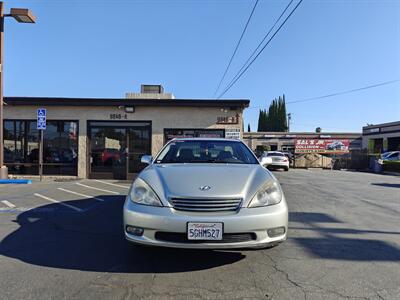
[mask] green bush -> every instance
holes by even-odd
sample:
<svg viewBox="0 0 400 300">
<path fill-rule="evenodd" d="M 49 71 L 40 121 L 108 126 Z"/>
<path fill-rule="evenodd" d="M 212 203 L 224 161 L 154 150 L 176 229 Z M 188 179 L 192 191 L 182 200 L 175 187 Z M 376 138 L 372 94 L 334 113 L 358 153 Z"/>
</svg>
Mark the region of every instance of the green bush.
<svg viewBox="0 0 400 300">
<path fill-rule="evenodd" d="M 270 151 L 270 146 L 268 145 L 257 145 L 256 150 L 259 151 L 263 152 L 264 151 Z"/>
<path fill-rule="evenodd" d="M 400 172 L 400 161 L 384 161 L 383 164 L 383 170 L 385 171 Z"/>
</svg>

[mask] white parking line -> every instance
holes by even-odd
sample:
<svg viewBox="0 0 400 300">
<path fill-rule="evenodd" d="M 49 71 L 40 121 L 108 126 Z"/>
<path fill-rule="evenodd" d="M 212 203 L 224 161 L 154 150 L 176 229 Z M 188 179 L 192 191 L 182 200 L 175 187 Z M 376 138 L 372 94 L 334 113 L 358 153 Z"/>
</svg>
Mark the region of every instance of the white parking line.
<svg viewBox="0 0 400 300">
<path fill-rule="evenodd" d="M 88 195 L 83 194 L 69 190 L 62 188 L 58 188 L 58 190 L 64 191 L 64 192 L 76 195 L 82 197 L 90 199 L 94 199 L 98 201 L 103 201 L 105 200 L 97 197 L 96 197 Z"/>
<path fill-rule="evenodd" d="M 48 201 L 62 205 L 66 207 L 70 208 L 79 212 L 82 212 L 83 210 L 77 207 L 67 204 L 51 198 L 37 193 L 34 193 L 35 196 L 39 197 Z"/>
<path fill-rule="evenodd" d="M 123 188 L 128 189 L 129 189 L 129 186 L 120 185 L 112 183 L 105 181 L 99 180 L 95 180 L 93 181 L 99 182 L 104 184 L 108 184 L 109 185 Z"/>
<path fill-rule="evenodd" d="M 15 208 L 16 206 L 8 201 L 6 200 L 2 200 L 1 202 L 10 208 Z"/>
<path fill-rule="evenodd" d="M 94 187 L 79 183 L 76 183 L 77 185 L 88 188 L 101 191 L 114 194 L 119 195 L 120 193 L 113 191 L 102 189 Z"/>
</svg>

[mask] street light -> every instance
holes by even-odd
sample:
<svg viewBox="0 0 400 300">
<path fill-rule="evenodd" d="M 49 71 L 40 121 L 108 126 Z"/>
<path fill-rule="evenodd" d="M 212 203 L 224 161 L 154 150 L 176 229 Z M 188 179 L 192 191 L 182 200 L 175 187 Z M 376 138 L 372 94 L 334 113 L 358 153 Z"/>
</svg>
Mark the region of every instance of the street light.
<svg viewBox="0 0 400 300">
<path fill-rule="evenodd" d="M 35 23 L 35 17 L 31 12 L 29 9 L 15 8 L 11 8 L 10 13 L 9 15 L 4 15 L 14 17 L 17 22 L 22 23 Z"/>
<path fill-rule="evenodd" d="M 13 17 L 17 22 L 22 23 L 35 23 L 35 18 L 31 12 L 27 9 L 15 8 L 11 8 L 10 13 L 8 14 L 4 14 L 3 9 L 3 3 L 4 2 L 0 1 L 0 179 L 8 179 L 8 170 L 4 163 L 4 149 L 3 126 L 3 65 L 4 41 L 4 21 L 5 17 Z"/>
</svg>

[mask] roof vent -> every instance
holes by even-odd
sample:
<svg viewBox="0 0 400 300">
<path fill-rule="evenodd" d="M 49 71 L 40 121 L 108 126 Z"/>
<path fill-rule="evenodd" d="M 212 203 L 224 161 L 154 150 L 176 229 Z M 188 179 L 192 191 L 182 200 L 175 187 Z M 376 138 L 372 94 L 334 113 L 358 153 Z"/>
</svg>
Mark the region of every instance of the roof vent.
<svg viewBox="0 0 400 300">
<path fill-rule="evenodd" d="M 141 85 L 141 93 L 145 94 L 154 93 L 158 94 L 162 94 L 164 93 L 164 89 L 162 85 L 143 85 L 145 84 Z"/>
<path fill-rule="evenodd" d="M 171 93 L 164 93 L 164 89 L 162 85 L 147 85 L 143 84 L 142 86 L 141 84 L 141 92 L 139 93 L 126 93 L 126 98 L 129 99 L 173 99 L 175 98 L 173 94 Z"/>
</svg>

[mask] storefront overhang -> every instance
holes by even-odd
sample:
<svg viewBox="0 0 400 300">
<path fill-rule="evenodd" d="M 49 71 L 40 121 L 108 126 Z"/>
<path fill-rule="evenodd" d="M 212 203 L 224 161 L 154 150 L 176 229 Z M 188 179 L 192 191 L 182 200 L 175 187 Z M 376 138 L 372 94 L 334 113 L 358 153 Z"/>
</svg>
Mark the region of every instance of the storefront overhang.
<svg viewBox="0 0 400 300">
<path fill-rule="evenodd" d="M 250 100 L 244 99 L 225 99 L 221 100 L 207 99 L 136 99 L 114 98 L 72 98 L 50 97 L 5 97 L 4 101 L 6 105 L 17 106 L 28 106 L 32 105 L 37 106 L 132 106 L 154 106 L 161 107 L 165 106 L 174 107 L 217 107 L 233 109 L 241 109 L 249 107 Z"/>
</svg>

